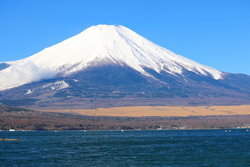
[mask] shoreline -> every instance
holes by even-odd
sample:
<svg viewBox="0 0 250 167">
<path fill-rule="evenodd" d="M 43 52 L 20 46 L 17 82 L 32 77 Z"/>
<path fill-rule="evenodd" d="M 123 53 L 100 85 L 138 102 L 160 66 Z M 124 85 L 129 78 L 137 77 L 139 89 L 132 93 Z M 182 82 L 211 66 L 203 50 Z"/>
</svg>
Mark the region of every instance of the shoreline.
<svg viewBox="0 0 250 167">
<path fill-rule="evenodd" d="M 183 131 L 200 130 L 246 130 L 250 132 L 250 128 L 245 127 L 243 128 L 204 128 L 206 129 L 200 128 L 184 129 L 152 129 L 132 129 L 110 130 L 55 130 L 57 129 L 53 130 L 16 130 L 13 132 L 56 132 L 71 131 L 88 132 L 106 131 L 114 131 L 118 132 L 133 131 Z M 4 139 L 4 140 L 12 141 L 19 140 L 21 139 Z M 0 134 L 2 132 L 9 132 L 11 131 L 5 130 L 0 130 Z M 3 139 L 1 139 L 0 140 L 1 141 L 3 141 Z"/>
</svg>

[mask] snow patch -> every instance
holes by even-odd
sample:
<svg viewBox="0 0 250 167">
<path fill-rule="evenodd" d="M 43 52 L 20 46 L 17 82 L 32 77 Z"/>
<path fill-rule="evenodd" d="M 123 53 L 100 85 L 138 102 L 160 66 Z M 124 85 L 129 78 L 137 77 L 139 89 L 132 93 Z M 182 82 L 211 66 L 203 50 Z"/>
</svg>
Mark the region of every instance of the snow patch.
<svg viewBox="0 0 250 167">
<path fill-rule="evenodd" d="M 64 81 L 58 81 L 54 83 L 45 84 L 47 85 L 42 86 L 43 89 L 48 88 L 50 88 L 52 90 L 58 90 L 63 89 L 69 87 L 69 85 Z"/>
<path fill-rule="evenodd" d="M 33 90 L 28 89 L 28 90 L 25 94 L 25 95 L 30 94 L 34 92 L 39 91 L 46 89 L 47 89 L 47 91 L 61 90 L 62 89 L 69 87 L 69 85 L 64 81 L 56 81 L 58 82 L 50 83 L 49 83 L 45 85 L 32 89 Z"/>
<path fill-rule="evenodd" d="M 34 92 L 29 89 L 25 94 L 26 96 L 26 94 L 30 94 Z"/>
</svg>

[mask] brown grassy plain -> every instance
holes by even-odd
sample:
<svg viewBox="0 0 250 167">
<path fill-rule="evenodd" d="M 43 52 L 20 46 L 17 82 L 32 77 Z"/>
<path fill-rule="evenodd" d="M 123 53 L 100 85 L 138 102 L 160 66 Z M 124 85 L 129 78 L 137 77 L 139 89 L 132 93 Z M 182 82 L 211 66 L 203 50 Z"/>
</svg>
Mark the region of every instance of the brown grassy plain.
<svg viewBox="0 0 250 167">
<path fill-rule="evenodd" d="M 90 109 L 76 109 L 68 110 L 70 109 L 64 110 L 44 110 L 42 111 L 54 112 L 67 113 L 71 113 L 83 115 L 96 116 L 104 116 L 125 117 L 137 117 L 158 116 L 166 117 L 173 116 L 179 117 L 198 116 L 208 116 L 229 115 L 250 115 L 250 105 L 242 105 L 238 106 L 209 106 L 187 107 L 181 107 L 159 106 L 147 106 L 125 107 L 104 108 Z"/>
<path fill-rule="evenodd" d="M 0 105 L 0 130 L 16 129 L 17 130 L 139 130 L 137 129 L 146 130 L 154 130 L 161 127 L 163 129 L 220 129 L 240 127 L 241 128 L 250 128 L 250 106 L 212 106 L 208 107 L 204 106 L 198 107 L 177 107 L 155 106 L 131 107 L 104 108 L 81 110 L 50 110 L 54 112 L 44 112 L 25 109 L 12 106 Z M 72 113 L 74 114 L 67 114 Z"/>
</svg>

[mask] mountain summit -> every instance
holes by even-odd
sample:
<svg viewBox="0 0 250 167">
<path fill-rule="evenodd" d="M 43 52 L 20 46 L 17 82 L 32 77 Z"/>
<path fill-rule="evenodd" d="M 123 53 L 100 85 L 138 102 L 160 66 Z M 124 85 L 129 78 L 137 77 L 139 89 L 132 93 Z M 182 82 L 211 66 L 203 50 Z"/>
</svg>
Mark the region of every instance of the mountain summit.
<svg viewBox="0 0 250 167">
<path fill-rule="evenodd" d="M 57 44 L 45 49 L 38 53 L 24 59 L 12 62 L 0 63 L 0 99 L 37 98 L 43 97 L 68 99 L 73 98 L 143 98 L 185 98 L 194 97 L 198 98 L 217 97 L 224 97 L 243 98 L 248 101 L 250 91 L 249 87 L 250 77 L 242 74 L 232 74 L 219 71 L 186 58 L 172 52 L 152 42 L 123 26 L 105 25 L 99 25 L 88 28 L 79 34 Z"/>
<path fill-rule="evenodd" d="M 36 66 L 56 70 L 60 69 L 68 74 L 81 70 L 94 63 L 107 63 L 124 64 L 144 74 L 146 73 L 143 69 L 143 67 L 147 67 L 159 72 L 163 70 L 172 73 L 182 73 L 182 68 L 191 71 L 205 75 L 211 75 L 216 79 L 221 79 L 221 73 L 219 71 L 192 61 L 176 54 L 155 44 L 139 35 L 127 28 L 122 26 L 104 25 L 99 25 L 97 26 L 92 26 L 81 33 L 58 44 L 44 50 L 34 55 L 29 58 Z"/>
<path fill-rule="evenodd" d="M 50 78 L 59 73 L 64 76 L 71 74 L 97 64 L 116 64 L 128 66 L 136 70 L 145 75 L 150 76 L 144 69 L 145 67 L 152 69 L 158 73 L 162 71 L 175 75 L 177 73 L 182 74 L 184 69 L 190 71 L 207 76 L 211 76 L 215 79 L 222 79 L 222 72 L 198 63 L 176 54 L 168 50 L 157 45 L 127 28 L 123 26 L 105 25 L 100 25 L 96 26 L 92 26 L 79 34 L 68 39 L 60 43 L 45 49 L 40 52 L 25 59 L 13 62 L 10 67 L 0 72 L 0 80 L 4 78 L 6 81 L 0 83 L 7 83 L 0 85 L 0 90 L 4 90 L 4 89 L 18 86 L 45 78 Z M 24 66 L 25 71 L 21 71 Z M 12 83 L 8 83 L 9 78 Z"/>
</svg>

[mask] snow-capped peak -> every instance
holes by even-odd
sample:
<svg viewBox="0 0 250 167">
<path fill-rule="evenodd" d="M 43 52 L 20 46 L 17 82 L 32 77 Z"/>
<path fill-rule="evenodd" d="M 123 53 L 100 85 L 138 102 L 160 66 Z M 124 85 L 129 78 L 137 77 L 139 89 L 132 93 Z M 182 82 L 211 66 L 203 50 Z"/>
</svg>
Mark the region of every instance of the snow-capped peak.
<svg viewBox="0 0 250 167">
<path fill-rule="evenodd" d="M 105 63 L 114 63 L 128 66 L 146 75 L 147 74 L 142 67 L 149 67 L 157 72 L 164 71 L 173 74 L 177 73 L 182 74 L 183 69 L 204 75 L 211 75 L 215 79 L 221 79 L 222 72 L 207 66 L 198 63 L 176 54 L 168 50 L 157 45 L 127 28 L 123 26 L 105 25 L 97 25 L 89 28 L 79 34 L 53 46 L 49 47 L 34 55 L 22 60 L 20 60 L 13 64 L 8 68 L 0 71 L 0 82 L 3 76 L 20 75 L 8 69 L 10 68 L 14 68 L 23 64 L 30 64 L 38 69 L 49 71 L 49 74 L 54 74 L 59 73 L 66 75 L 76 72 L 96 63 L 101 63 L 105 61 Z M 14 82 L 16 86 L 31 82 L 33 81 L 29 77 L 24 79 L 20 84 Z M 4 85 L 0 85 L 0 90 L 10 87 L 9 83 Z M 39 78 L 42 79 L 43 75 Z M 36 75 L 36 81 L 38 76 Z"/>
</svg>

